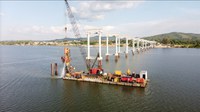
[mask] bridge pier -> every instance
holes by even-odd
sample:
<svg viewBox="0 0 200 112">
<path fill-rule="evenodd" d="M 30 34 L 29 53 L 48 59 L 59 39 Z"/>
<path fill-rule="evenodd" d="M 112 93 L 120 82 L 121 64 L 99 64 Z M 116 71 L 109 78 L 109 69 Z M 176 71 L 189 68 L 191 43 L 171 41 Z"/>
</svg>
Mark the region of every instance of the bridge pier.
<svg viewBox="0 0 200 112">
<path fill-rule="evenodd" d="M 138 38 L 137 41 L 137 51 L 139 55 L 140 49 L 139 42 L 140 42 Z"/>
<path fill-rule="evenodd" d="M 127 59 L 128 55 L 128 38 L 126 36 L 126 49 L 125 56 Z"/>
<path fill-rule="evenodd" d="M 132 49 L 133 47 L 132 51 L 132 55 L 134 55 L 135 47 L 135 41 L 136 40 L 132 39 Z"/>
<path fill-rule="evenodd" d="M 86 62 L 89 68 L 90 66 L 91 68 L 91 59 L 87 59 L 86 57 Z"/>
<path fill-rule="evenodd" d="M 51 76 L 57 76 L 58 74 L 58 70 L 57 63 L 51 63 Z"/>
<path fill-rule="evenodd" d="M 146 40 L 145 45 L 146 50 L 148 50 L 148 40 L 147 42 Z"/>
<path fill-rule="evenodd" d="M 142 42 L 142 46 L 141 47 L 143 53 L 144 51 L 144 40 L 140 41 Z"/>
<path fill-rule="evenodd" d="M 120 52 L 121 54 L 120 47 L 121 47 L 120 44 L 120 36 L 118 39 L 118 58 L 120 58 Z"/>
<path fill-rule="evenodd" d="M 118 49 L 117 42 L 118 44 L 117 40 L 118 40 L 116 36 L 115 38 L 116 50 L 115 57 L 115 61 L 118 61 Z"/>
<path fill-rule="evenodd" d="M 147 41 L 143 40 L 143 45 L 144 43 L 143 48 L 145 52 L 146 50 L 146 42 Z"/>
<path fill-rule="evenodd" d="M 86 62 L 89 67 L 90 67 L 91 58 L 90 55 L 90 33 L 88 31 L 87 36 L 87 53 Z"/>
<path fill-rule="evenodd" d="M 99 52 L 98 63 L 98 67 L 101 68 L 102 68 L 102 58 L 103 60 L 101 53 L 101 31 L 99 31 Z"/>
<path fill-rule="evenodd" d="M 106 61 L 109 61 L 109 55 L 106 55 Z"/>
<path fill-rule="evenodd" d="M 149 44 L 147 40 L 146 42 L 146 46 L 145 44 L 147 51 L 149 48 L 148 44 Z"/>
<path fill-rule="evenodd" d="M 106 61 L 109 61 L 109 52 L 108 47 L 109 49 L 108 43 L 109 39 L 108 41 L 109 36 L 107 34 L 106 41 Z"/>
<path fill-rule="evenodd" d="M 102 58 L 99 58 L 98 61 L 98 68 L 102 68 Z"/>
</svg>

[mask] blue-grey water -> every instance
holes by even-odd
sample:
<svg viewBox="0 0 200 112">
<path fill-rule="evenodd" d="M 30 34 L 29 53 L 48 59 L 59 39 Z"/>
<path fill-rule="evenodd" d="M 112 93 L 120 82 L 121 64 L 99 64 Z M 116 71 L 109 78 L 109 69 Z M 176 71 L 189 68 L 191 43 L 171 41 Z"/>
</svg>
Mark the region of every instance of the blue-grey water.
<svg viewBox="0 0 200 112">
<path fill-rule="evenodd" d="M 148 85 L 145 89 L 101 84 L 69 81 L 60 79 L 52 79 L 50 75 L 50 64 L 57 62 L 59 65 L 59 73 L 61 73 L 62 65 L 60 58 L 63 54 L 63 47 L 47 46 L 0 46 L 0 111 L 21 112 L 35 111 L 36 112 L 45 111 L 50 112 L 54 111 L 55 112 L 59 111 L 62 112 L 66 111 L 73 112 L 77 111 L 94 112 L 98 111 L 103 112 L 113 111 L 138 112 L 144 111 L 149 112 L 199 112 L 200 110 L 200 49 L 152 49 L 132 56 L 131 52 L 126 60 L 124 54 L 121 54 L 120 59 L 116 64 L 114 60 L 114 56 L 110 56 L 110 61 L 107 63 L 104 59 L 103 66 L 106 72 L 112 72 L 115 70 L 122 70 L 124 73 L 128 68 L 132 71 L 140 72 L 142 70 L 147 70 L 150 81 Z M 70 47 L 71 51 L 72 64 L 76 67 L 76 70 L 84 70 L 86 69 L 78 47 Z M 97 52 L 98 48 L 92 48 L 92 52 L 93 56 Z M 115 49 L 111 48 L 109 53 L 114 54 Z M 105 54 L 105 48 L 103 48 L 103 54 Z M 124 51 L 124 47 L 120 50 Z M 105 55 L 103 55 L 103 56 L 105 60 Z"/>
</svg>

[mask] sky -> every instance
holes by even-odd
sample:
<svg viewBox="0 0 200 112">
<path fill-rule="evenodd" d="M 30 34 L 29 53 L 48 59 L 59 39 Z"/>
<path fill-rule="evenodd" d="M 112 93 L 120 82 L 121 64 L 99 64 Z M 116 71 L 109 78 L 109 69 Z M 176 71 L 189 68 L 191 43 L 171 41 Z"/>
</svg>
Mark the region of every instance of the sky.
<svg viewBox="0 0 200 112">
<path fill-rule="evenodd" d="M 196 33 L 200 34 L 200 1 L 144 1 L 133 0 L 121 1 L 83 1 L 69 1 L 70 6 L 72 11 L 76 18 L 79 29 L 82 37 L 86 37 L 87 31 L 91 29 L 102 29 L 102 35 L 114 34 L 118 34 L 122 36 L 135 37 L 142 37 L 151 36 L 164 33 L 175 32 Z M 0 1 L 0 40 L 47 40 L 60 39 L 65 37 L 74 37 L 71 27 L 71 25 L 67 15 L 66 9 L 65 2 L 61 0 L 59 1 L 34 1 Z M 69 27 L 67 33 L 65 33 L 64 28 L 65 26 Z"/>
</svg>

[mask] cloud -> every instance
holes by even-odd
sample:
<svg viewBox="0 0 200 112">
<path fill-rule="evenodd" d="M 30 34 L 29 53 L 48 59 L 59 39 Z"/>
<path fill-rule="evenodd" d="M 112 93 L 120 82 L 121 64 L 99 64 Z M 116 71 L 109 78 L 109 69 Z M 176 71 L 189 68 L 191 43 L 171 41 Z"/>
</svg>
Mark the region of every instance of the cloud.
<svg viewBox="0 0 200 112">
<path fill-rule="evenodd" d="M 12 27 L 8 30 L 11 32 L 19 33 L 23 34 L 24 33 L 39 34 L 51 34 L 58 35 L 62 34 L 62 30 L 64 33 L 64 26 L 53 26 L 47 27 L 39 25 L 35 25 L 31 26 L 22 26 Z"/>
<path fill-rule="evenodd" d="M 10 27 L 6 29 L 4 27 L 4 31 L 2 33 L 2 40 L 7 40 L 8 38 L 14 40 L 19 40 L 17 39 L 22 40 L 48 40 L 60 38 L 64 38 L 65 36 L 64 25 L 62 26 L 47 26 L 37 25 L 34 25 L 30 26 L 10 26 Z"/>
<path fill-rule="evenodd" d="M 199 16 L 200 16 L 199 10 L 194 8 L 180 8 L 178 9 L 186 15 Z"/>
<path fill-rule="evenodd" d="M 100 26 L 85 25 L 83 26 L 85 34 L 87 31 L 95 30 L 93 31 L 98 31 L 98 30 L 102 31 L 103 34 L 101 35 L 105 35 L 109 33 L 115 29 L 115 26 L 108 25 L 102 26 L 98 27 Z"/>
<path fill-rule="evenodd" d="M 158 34 L 166 33 L 171 32 L 178 32 L 195 33 L 200 33 L 200 24 L 199 20 L 195 20 L 191 21 L 190 19 L 181 19 L 177 18 L 175 19 L 160 20 L 148 21 L 143 21 L 135 23 L 128 23 L 115 26 L 115 29 L 111 31 L 114 32 L 121 32 L 122 34 L 126 34 L 133 37 L 139 37 L 150 36 Z"/>
<path fill-rule="evenodd" d="M 29 39 L 34 40 L 45 40 L 63 38 L 66 36 L 69 38 L 75 38 L 73 32 L 73 28 L 72 30 L 71 24 L 65 24 L 67 25 L 60 26 L 44 26 L 40 25 L 24 26 L 15 26 L 9 27 L 9 29 L 3 32 L 2 37 L 4 37 L 4 40 L 6 40 L 5 37 L 7 37 L 11 38 L 15 37 L 16 38 L 12 40 L 20 39 L 29 40 Z M 108 25 L 99 27 L 97 26 L 88 25 L 82 24 L 78 24 L 79 30 L 81 34 L 82 37 L 86 37 L 86 34 L 88 30 L 93 29 L 101 29 L 101 30 L 105 35 L 108 31 L 109 32 L 114 29 L 114 26 L 112 26 Z M 65 31 L 65 26 L 67 26 L 67 34 Z"/>
<path fill-rule="evenodd" d="M 171 32 L 178 32 L 195 33 L 199 33 L 200 35 L 200 23 L 198 19 L 196 20 L 192 20 L 192 22 L 190 18 L 184 18 L 186 19 L 180 18 L 172 18 L 170 19 L 149 21 L 145 21 L 135 22 L 129 23 L 119 24 L 115 26 L 109 25 L 99 26 L 82 24 L 78 24 L 79 29 L 82 37 L 86 37 L 86 33 L 88 30 L 95 29 L 101 29 L 103 33 L 101 34 L 104 36 L 107 34 L 117 34 L 126 35 L 132 37 L 142 37 Z M 68 29 L 67 33 L 65 33 L 64 28 L 66 26 L 51 26 L 47 27 L 39 25 L 27 26 L 19 27 L 21 26 L 12 27 L 7 33 L 7 37 L 11 36 L 10 37 L 18 35 L 21 36 L 18 38 L 22 38 L 23 35 L 24 37 L 23 39 L 27 38 L 30 39 L 29 35 L 32 36 L 31 39 L 36 40 L 46 40 L 60 38 L 64 38 L 66 34 L 68 38 L 69 37 L 74 37 L 73 31 L 71 27 L 71 24 L 67 24 Z"/>
<path fill-rule="evenodd" d="M 200 34 L 200 23 L 199 18 L 200 16 L 195 16 L 193 15 L 197 15 L 196 12 L 191 14 L 183 16 L 167 18 L 159 20 L 145 21 L 141 21 L 117 24 L 113 25 L 104 25 L 100 26 L 84 24 L 78 24 L 79 29 L 82 37 L 86 37 L 86 32 L 90 29 L 102 29 L 103 34 L 101 35 L 112 34 L 117 34 L 126 35 L 132 37 L 139 37 L 150 36 L 158 34 L 166 33 L 171 32 L 181 32 L 192 33 L 196 33 Z M 51 39 L 64 38 L 66 34 L 67 35 L 67 37 L 74 37 L 73 31 L 71 27 L 71 24 L 66 24 L 68 30 L 67 33 L 64 32 L 65 25 L 59 26 L 44 26 L 40 25 L 24 26 L 10 26 L 8 27 L 9 29 L 5 31 L 5 27 L 1 37 L 4 41 L 6 36 L 13 39 L 14 40 L 18 39 L 17 36 L 21 39 L 45 40 Z M 105 10 L 110 10 L 109 8 Z"/>
<path fill-rule="evenodd" d="M 4 16 L 5 14 L 6 13 L 0 12 L 0 16 Z"/>
<path fill-rule="evenodd" d="M 101 20 L 105 18 L 105 14 L 112 11 L 117 10 L 130 8 L 138 6 L 138 5 L 143 2 L 139 1 L 90 1 L 88 2 L 84 2 L 80 3 L 78 7 L 74 8 L 76 7 L 71 6 L 71 9 L 74 15 L 79 19 L 88 20 L 88 21 L 95 20 Z"/>
</svg>

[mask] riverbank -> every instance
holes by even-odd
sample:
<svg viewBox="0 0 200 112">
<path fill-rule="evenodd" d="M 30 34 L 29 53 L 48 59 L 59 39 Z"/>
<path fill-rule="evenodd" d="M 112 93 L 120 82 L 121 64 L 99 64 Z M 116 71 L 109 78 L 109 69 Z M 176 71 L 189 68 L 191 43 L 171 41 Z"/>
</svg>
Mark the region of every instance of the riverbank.
<svg viewBox="0 0 200 112">
<path fill-rule="evenodd" d="M 200 47 L 192 44 L 176 45 L 167 44 L 169 45 L 162 44 L 158 44 L 160 45 L 156 45 L 155 48 L 200 48 Z"/>
<path fill-rule="evenodd" d="M 53 41 L 55 42 L 49 41 L 50 42 L 46 41 L 0 41 L 0 45 L 9 45 L 24 46 L 85 46 L 88 44 L 84 41 L 73 41 L 59 42 Z M 98 46 L 98 44 L 93 42 L 91 42 L 91 47 L 95 46 L 94 47 Z M 110 48 L 111 47 L 116 45 L 115 44 L 109 43 Z M 102 46 L 106 46 L 105 42 L 102 42 Z M 123 47 L 123 44 L 122 45 Z"/>
<path fill-rule="evenodd" d="M 23 46 L 84 46 L 82 47 L 87 46 L 87 43 L 84 41 L 85 42 L 81 41 L 70 41 L 62 42 L 58 42 L 54 41 L 56 42 L 48 41 L 50 42 L 46 41 L 0 41 L 0 46 L 8 45 Z M 158 44 L 154 47 L 157 48 L 198 48 L 200 47 L 190 44 L 178 45 L 166 44 L 168 45 L 164 44 Z M 94 42 L 91 42 L 91 47 L 98 47 L 98 43 Z M 115 45 L 115 43 L 109 43 L 109 47 L 114 47 Z M 102 47 L 106 47 L 106 43 L 104 42 L 102 42 Z M 125 46 L 126 45 L 125 43 L 121 43 L 121 47 Z M 132 47 L 131 45 L 130 47 Z"/>
</svg>

